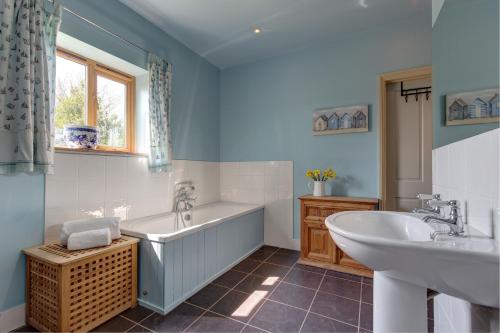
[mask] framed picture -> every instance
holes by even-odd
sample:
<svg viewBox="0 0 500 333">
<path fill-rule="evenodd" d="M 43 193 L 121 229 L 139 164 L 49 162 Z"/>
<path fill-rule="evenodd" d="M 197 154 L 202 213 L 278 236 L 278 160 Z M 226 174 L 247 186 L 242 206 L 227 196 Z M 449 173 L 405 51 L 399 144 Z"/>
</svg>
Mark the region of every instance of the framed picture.
<svg viewBox="0 0 500 333">
<path fill-rule="evenodd" d="M 313 135 L 325 135 L 349 133 L 362 132 L 368 132 L 368 105 L 353 105 L 355 106 L 335 107 L 336 108 L 320 109 L 313 112 Z"/>
<path fill-rule="evenodd" d="M 500 122 L 500 98 L 498 89 L 488 89 L 484 90 L 451 94 L 446 96 L 446 126 L 455 125 L 475 124 Z"/>
</svg>

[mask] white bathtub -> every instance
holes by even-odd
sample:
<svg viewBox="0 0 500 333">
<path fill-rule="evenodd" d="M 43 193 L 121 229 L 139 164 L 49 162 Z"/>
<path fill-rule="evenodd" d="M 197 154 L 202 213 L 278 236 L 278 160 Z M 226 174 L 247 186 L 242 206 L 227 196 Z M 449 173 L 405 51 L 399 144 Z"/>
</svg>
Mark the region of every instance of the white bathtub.
<svg viewBox="0 0 500 333">
<path fill-rule="evenodd" d="M 184 224 L 177 213 L 169 213 L 140 218 L 136 219 L 126 220 L 121 223 L 121 232 L 127 235 L 159 242 L 167 242 L 193 233 L 198 231 L 258 210 L 263 208 L 263 205 L 234 203 L 221 201 L 196 207 L 192 210 L 190 221 L 184 217 Z"/>
<path fill-rule="evenodd" d="M 197 207 L 193 210 L 191 219 L 183 226 L 181 221 L 176 218 L 176 214 L 172 213 L 125 221 L 121 225 L 122 233 L 141 238 L 139 245 L 139 258 L 138 262 L 139 276 L 138 300 L 141 305 L 164 315 L 177 306 L 260 247 L 264 241 L 264 206 L 223 202 L 218 202 Z"/>
</svg>

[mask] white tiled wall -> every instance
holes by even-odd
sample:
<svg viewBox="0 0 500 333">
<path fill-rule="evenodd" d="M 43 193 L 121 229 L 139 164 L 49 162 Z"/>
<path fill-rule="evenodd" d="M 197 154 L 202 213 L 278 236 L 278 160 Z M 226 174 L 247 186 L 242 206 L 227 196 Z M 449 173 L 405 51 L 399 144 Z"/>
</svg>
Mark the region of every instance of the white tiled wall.
<svg viewBox="0 0 500 333">
<path fill-rule="evenodd" d="M 298 241 L 293 239 L 293 161 L 264 161 L 262 162 L 222 162 L 220 166 L 220 179 L 221 199 L 224 201 L 229 201 L 261 204 L 265 205 L 264 217 L 265 221 L 265 230 L 264 235 L 266 244 L 295 249 L 299 248 Z"/>
<path fill-rule="evenodd" d="M 173 171 L 168 173 L 149 173 L 146 157 L 124 156 L 111 156 L 57 153 L 55 157 L 55 174 L 46 177 L 45 210 L 45 243 L 58 240 L 60 224 L 65 221 L 90 216 L 118 216 L 124 219 L 141 217 L 170 211 L 173 203 L 173 183 L 182 180 L 191 180 L 195 182 L 198 205 L 220 200 L 219 179 L 219 162 L 188 161 L 180 160 L 173 161 Z"/>
<path fill-rule="evenodd" d="M 433 150 L 433 192 L 441 194 L 445 200 L 457 199 L 460 203 L 462 215 L 466 223 L 492 237 L 492 230 L 494 213 L 500 205 L 500 128 Z M 435 298 L 435 332 L 498 332 L 498 309 L 491 309 L 471 304 L 465 301 L 446 295 L 440 295 Z"/>
<path fill-rule="evenodd" d="M 440 293 L 434 300 L 434 332 L 439 333 L 464 333 L 489 332 L 494 333 L 499 332 L 498 309 L 490 308 L 472 304 L 461 299 L 446 295 Z"/>
<path fill-rule="evenodd" d="M 174 178 L 175 182 L 183 180 L 189 180 L 193 181 L 196 188 L 195 192 L 196 200 L 195 204 L 196 206 L 214 202 L 220 201 L 219 162 L 192 161 L 188 160 L 173 160 L 173 166 Z M 173 200 L 169 200 L 169 203 L 172 204 Z M 171 193 L 173 196 L 173 191 Z"/>
<path fill-rule="evenodd" d="M 479 135 L 438 148 L 433 151 L 433 166 L 434 170 L 433 189 L 434 193 L 439 193 L 446 199 L 456 199 L 460 201 L 463 216 L 466 222 L 487 235 L 492 236 L 493 211 L 500 206 L 500 182 L 499 173 L 500 128 Z"/>
<path fill-rule="evenodd" d="M 147 216 L 171 211 L 173 202 L 173 183 L 182 180 L 192 180 L 196 187 L 196 206 L 221 200 L 248 203 L 265 204 L 265 244 L 298 249 L 298 240 L 293 240 L 293 165 L 292 161 L 240 162 L 209 162 L 178 160 L 173 161 L 172 172 L 155 174 L 149 172 L 146 157 L 92 155 L 57 153 L 55 157 L 55 174 L 46 177 L 45 242 L 57 241 L 61 223 L 65 221 L 92 216 L 118 216 L 123 219 Z"/>
</svg>

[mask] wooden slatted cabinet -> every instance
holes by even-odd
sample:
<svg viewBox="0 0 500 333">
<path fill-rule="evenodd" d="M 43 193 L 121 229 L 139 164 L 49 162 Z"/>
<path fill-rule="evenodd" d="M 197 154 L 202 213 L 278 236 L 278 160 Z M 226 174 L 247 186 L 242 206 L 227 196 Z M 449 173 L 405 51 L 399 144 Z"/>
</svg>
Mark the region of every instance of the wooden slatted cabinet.
<svg viewBox="0 0 500 333">
<path fill-rule="evenodd" d="M 326 217 L 338 212 L 353 210 L 378 210 L 379 199 L 365 198 L 339 197 L 329 196 L 318 197 L 310 196 L 303 196 L 299 198 L 301 205 L 301 254 L 300 263 L 312 265 L 364 276 L 372 276 L 372 271 L 351 258 L 338 247 L 333 240 L 325 223 Z"/>
<path fill-rule="evenodd" d="M 23 250 L 27 258 L 26 277 L 26 318 L 28 324 L 43 332 L 87 332 L 129 308 L 134 307 L 137 302 L 137 247 L 138 239 L 126 236 L 122 236 L 109 246 L 77 251 L 70 251 L 58 244 L 43 245 Z"/>
</svg>

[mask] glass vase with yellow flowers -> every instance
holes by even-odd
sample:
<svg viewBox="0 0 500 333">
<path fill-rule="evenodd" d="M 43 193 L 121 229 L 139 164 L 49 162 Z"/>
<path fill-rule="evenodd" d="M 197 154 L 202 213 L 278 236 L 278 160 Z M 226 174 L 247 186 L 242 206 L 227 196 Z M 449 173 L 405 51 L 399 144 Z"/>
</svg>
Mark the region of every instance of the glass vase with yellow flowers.
<svg viewBox="0 0 500 333">
<path fill-rule="evenodd" d="M 336 174 L 335 170 L 331 168 L 328 168 L 324 170 L 317 169 L 313 170 L 309 169 L 306 172 L 306 176 L 312 180 L 308 184 L 308 188 L 313 191 L 313 196 L 325 196 L 325 185 L 327 181 L 336 179 Z"/>
</svg>

